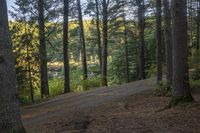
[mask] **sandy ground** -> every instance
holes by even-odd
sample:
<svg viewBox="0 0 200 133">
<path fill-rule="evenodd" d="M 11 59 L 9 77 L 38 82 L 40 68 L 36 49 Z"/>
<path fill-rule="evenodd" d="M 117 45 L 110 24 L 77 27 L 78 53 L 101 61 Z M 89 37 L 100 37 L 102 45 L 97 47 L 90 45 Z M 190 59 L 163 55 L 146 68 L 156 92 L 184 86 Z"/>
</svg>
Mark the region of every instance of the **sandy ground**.
<svg viewBox="0 0 200 133">
<path fill-rule="evenodd" d="M 167 109 L 165 108 L 169 101 L 169 98 L 163 97 L 155 97 L 151 95 L 152 86 L 155 84 L 153 79 L 146 80 L 123 85 L 109 88 L 100 88 L 81 94 L 68 94 L 54 98 L 42 103 L 25 107 L 22 108 L 23 116 L 23 122 L 28 132 L 29 133 L 196 133 L 200 132 L 200 105 L 197 103 L 200 102 L 200 93 L 196 94 L 195 97 L 196 103 L 181 105 L 171 109 Z"/>
</svg>

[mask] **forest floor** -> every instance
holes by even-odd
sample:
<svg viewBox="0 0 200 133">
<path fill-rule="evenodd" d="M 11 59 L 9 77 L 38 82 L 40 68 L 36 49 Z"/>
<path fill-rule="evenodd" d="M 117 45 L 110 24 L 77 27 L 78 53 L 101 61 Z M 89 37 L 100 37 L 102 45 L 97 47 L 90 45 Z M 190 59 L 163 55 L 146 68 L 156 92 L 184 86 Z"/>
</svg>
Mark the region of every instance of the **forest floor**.
<svg viewBox="0 0 200 133">
<path fill-rule="evenodd" d="M 154 97 L 152 94 L 152 89 L 155 84 L 154 79 L 150 79 L 148 80 L 140 81 L 114 87 L 104 88 L 100 88 L 80 94 L 68 94 L 56 97 L 42 103 L 24 107 L 22 107 L 22 116 L 23 122 L 28 133 L 200 133 L 200 93 L 196 91 L 194 96 L 196 101 L 195 103 L 181 105 L 170 109 L 166 107 L 170 99 L 166 97 Z"/>
</svg>

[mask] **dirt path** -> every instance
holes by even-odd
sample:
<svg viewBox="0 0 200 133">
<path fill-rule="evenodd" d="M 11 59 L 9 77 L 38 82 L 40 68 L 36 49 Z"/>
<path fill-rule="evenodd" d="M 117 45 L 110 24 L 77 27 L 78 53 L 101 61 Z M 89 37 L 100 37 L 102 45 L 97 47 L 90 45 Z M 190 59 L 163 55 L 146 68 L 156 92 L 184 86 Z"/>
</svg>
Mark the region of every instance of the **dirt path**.
<svg viewBox="0 0 200 133">
<path fill-rule="evenodd" d="M 40 126 L 49 122 L 55 121 L 58 119 L 65 117 L 66 114 L 72 112 L 79 112 L 90 109 L 91 110 L 103 104 L 108 103 L 112 101 L 132 95 L 142 91 L 151 89 L 154 84 L 155 84 L 155 80 L 153 79 L 149 79 L 147 80 L 139 81 L 131 83 L 113 87 L 103 87 L 99 88 L 83 93 L 72 93 L 59 96 L 44 102 L 37 104 L 29 106 L 24 107 L 20 110 L 22 110 L 22 115 L 23 123 L 27 130 L 30 130 L 35 127 Z"/>
</svg>

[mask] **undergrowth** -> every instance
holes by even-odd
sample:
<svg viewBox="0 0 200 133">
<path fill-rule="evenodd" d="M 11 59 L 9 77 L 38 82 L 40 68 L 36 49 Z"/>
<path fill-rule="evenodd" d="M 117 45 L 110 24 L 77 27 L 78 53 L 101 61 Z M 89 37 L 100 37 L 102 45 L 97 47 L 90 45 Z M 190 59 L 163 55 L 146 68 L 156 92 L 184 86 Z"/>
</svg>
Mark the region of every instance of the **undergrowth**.
<svg viewBox="0 0 200 133">
<path fill-rule="evenodd" d="M 162 97 L 163 96 L 168 97 L 172 96 L 171 91 L 171 86 L 168 82 L 164 81 L 160 82 L 159 82 L 155 87 L 153 91 L 153 95 L 156 96 Z"/>
</svg>

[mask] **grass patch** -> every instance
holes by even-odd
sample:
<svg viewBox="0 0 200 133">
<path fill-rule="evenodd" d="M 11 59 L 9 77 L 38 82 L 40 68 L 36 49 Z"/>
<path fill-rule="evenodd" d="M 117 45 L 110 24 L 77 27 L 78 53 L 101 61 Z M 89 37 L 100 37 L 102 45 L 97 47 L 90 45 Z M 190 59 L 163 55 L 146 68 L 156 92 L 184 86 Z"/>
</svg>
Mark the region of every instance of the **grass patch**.
<svg viewBox="0 0 200 133">
<path fill-rule="evenodd" d="M 49 86 L 50 96 L 56 96 L 64 93 L 64 80 L 59 78 L 56 78 L 49 81 Z"/>
</svg>

